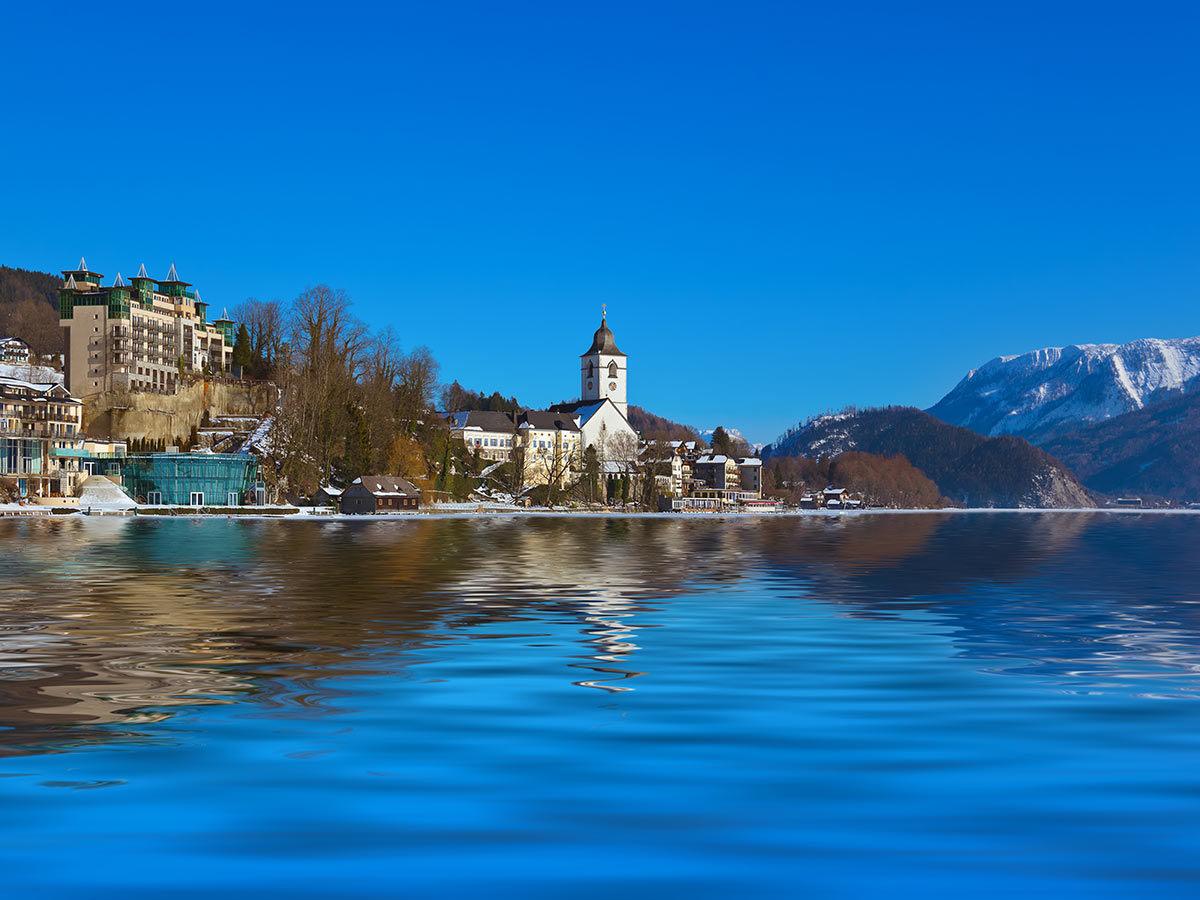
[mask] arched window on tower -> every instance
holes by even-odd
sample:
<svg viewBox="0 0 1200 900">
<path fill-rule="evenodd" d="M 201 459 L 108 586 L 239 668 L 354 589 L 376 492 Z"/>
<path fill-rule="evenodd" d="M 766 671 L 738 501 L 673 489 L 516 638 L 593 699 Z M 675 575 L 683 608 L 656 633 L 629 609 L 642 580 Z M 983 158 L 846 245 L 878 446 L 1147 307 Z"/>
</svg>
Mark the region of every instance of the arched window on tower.
<svg viewBox="0 0 1200 900">
<path fill-rule="evenodd" d="M 594 361 L 589 361 L 588 373 L 588 377 L 590 378 L 594 377 L 595 373 L 595 365 Z"/>
<path fill-rule="evenodd" d="M 616 363 L 617 362 L 613 361 L 608 364 L 608 373 L 610 378 L 616 378 L 618 373 L 618 368 Z"/>
</svg>

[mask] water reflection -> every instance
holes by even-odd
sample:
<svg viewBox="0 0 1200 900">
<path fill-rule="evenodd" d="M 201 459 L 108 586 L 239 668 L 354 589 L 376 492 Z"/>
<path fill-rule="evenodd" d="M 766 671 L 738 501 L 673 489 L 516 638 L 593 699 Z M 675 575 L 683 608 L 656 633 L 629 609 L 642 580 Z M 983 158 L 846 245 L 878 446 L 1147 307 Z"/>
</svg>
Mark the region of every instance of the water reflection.
<svg viewBox="0 0 1200 900">
<path fill-rule="evenodd" d="M 100 519 L 0 521 L 0 755 L 52 751 L 89 742 L 146 739 L 180 707 L 243 703 L 265 716 L 324 716 L 343 708 L 346 679 L 383 676 L 424 682 L 426 663 L 463 657 L 470 644 L 520 641 L 537 659 L 554 656 L 571 686 L 612 694 L 654 689 L 653 669 L 638 659 L 659 644 L 677 613 L 720 598 L 708 637 L 729 654 L 745 636 L 729 591 L 770 591 L 779 609 L 874 620 L 931 616 L 951 653 L 975 661 L 981 671 L 1025 678 L 1054 690 L 1193 696 L 1200 671 L 1200 564 L 1193 553 L 1200 518 L 1083 514 L 959 515 L 954 514 L 728 520 L 531 518 L 525 519 L 356 522 Z"/>
</svg>

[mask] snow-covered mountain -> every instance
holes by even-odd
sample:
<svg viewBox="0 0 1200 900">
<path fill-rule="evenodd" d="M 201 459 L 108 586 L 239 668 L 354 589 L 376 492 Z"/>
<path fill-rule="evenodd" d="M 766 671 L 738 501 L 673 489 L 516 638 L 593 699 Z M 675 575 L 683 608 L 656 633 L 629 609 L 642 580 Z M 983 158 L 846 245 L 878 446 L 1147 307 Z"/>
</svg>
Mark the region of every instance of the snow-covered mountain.
<svg viewBox="0 0 1200 900">
<path fill-rule="evenodd" d="M 744 442 L 750 448 L 752 452 L 760 452 L 766 444 L 762 443 L 753 443 L 748 441 L 740 430 L 732 427 L 728 427 L 724 429 L 728 435 L 736 441 Z M 716 428 L 699 431 L 699 437 L 711 446 L 712 438 Z"/>
<path fill-rule="evenodd" d="M 1166 398 L 1173 392 L 1188 391 L 1200 386 L 1200 337 L 1181 339 L 1143 339 L 1124 344 L 1073 345 L 1061 348 L 1047 348 L 1016 356 L 1001 356 L 973 370 L 929 411 L 947 423 L 964 426 L 986 435 L 1015 434 L 1039 443 L 1081 427 L 1127 413 Z"/>
</svg>

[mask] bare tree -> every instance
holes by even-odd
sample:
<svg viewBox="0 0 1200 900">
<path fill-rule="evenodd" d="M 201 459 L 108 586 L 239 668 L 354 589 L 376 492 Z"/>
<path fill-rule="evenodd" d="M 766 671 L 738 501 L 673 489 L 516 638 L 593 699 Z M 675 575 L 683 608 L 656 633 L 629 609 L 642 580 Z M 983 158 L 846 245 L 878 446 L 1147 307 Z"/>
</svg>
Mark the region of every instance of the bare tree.
<svg viewBox="0 0 1200 900">
<path fill-rule="evenodd" d="M 424 417 L 430 406 L 437 381 L 439 366 L 428 347 L 422 345 L 417 347 L 400 359 L 397 373 L 396 412 L 399 427 L 408 434 L 413 432 L 418 421 Z"/>
<path fill-rule="evenodd" d="M 329 478 L 336 453 L 344 442 L 351 410 L 348 405 L 357 402 L 356 380 L 367 349 L 367 329 L 349 313 L 350 299 L 342 292 L 319 284 L 302 292 L 293 303 L 290 326 L 291 366 L 283 379 L 284 398 L 281 431 L 288 443 L 285 458 L 293 482 L 298 485 Z"/>
</svg>

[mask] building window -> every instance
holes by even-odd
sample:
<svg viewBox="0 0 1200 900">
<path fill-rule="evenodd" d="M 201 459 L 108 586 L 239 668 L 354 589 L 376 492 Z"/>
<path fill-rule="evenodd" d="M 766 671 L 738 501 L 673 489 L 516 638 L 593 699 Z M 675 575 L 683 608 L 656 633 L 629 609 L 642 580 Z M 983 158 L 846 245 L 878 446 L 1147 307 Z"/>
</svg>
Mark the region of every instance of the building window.
<svg viewBox="0 0 1200 900">
<path fill-rule="evenodd" d="M 616 378 L 618 373 L 618 368 L 616 363 L 617 362 L 613 361 L 609 363 L 608 368 L 609 378 Z"/>
<path fill-rule="evenodd" d="M 162 496 L 161 491 L 150 491 L 147 495 L 147 503 L 151 505 L 162 505 Z"/>
<path fill-rule="evenodd" d="M 203 492 L 190 492 L 189 505 L 194 506 L 204 506 L 204 496 Z"/>
</svg>

